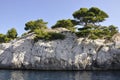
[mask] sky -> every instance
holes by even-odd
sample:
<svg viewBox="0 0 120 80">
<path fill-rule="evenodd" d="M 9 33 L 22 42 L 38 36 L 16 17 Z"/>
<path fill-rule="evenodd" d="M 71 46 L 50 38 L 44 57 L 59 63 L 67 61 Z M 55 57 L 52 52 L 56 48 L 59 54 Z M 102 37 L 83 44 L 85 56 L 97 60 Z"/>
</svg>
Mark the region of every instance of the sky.
<svg viewBox="0 0 120 80">
<path fill-rule="evenodd" d="M 77 10 L 84 7 L 87 8 L 93 7 L 97 7 L 106 12 L 109 16 L 109 18 L 105 19 L 107 20 L 101 23 L 101 24 L 106 26 L 110 25 L 114 25 L 118 27 L 120 31 L 120 7 L 119 9 L 120 4 L 120 0 L 0 0 L 0 33 L 6 34 L 4 33 L 8 32 L 6 31 L 14 27 L 17 31 L 19 35 L 20 35 L 25 32 L 24 27 L 25 27 L 25 23 L 32 20 L 42 19 L 46 22 L 48 22 L 48 25 L 46 26 L 50 27 L 55 24 L 58 20 L 65 19 L 73 19 L 73 18 L 72 14 Z"/>
</svg>

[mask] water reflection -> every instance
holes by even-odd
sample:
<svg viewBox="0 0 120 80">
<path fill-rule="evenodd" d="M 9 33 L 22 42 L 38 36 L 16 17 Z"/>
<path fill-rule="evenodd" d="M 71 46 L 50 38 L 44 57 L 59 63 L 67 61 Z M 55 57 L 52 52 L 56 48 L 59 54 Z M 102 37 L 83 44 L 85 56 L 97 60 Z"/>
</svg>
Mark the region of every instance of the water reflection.
<svg viewBox="0 0 120 80">
<path fill-rule="evenodd" d="M 120 78 L 120 71 L 19 71 L 15 70 L 17 71 L 11 70 L 0 70 L 0 80 L 119 80 Z"/>
</svg>

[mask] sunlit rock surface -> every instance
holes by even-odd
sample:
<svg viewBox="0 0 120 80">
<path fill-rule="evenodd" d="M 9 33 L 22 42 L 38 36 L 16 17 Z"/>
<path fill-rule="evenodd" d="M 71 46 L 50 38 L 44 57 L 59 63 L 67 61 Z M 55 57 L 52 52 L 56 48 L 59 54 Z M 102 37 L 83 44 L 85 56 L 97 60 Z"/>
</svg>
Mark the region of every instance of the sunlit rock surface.
<svg viewBox="0 0 120 80">
<path fill-rule="evenodd" d="M 62 28 L 60 29 L 52 30 L 55 32 L 61 32 L 61 33 L 66 35 L 66 38 L 63 40 L 59 40 L 49 41 L 39 40 L 39 41 L 35 43 L 34 40 L 33 41 L 35 35 L 32 33 L 20 38 L 10 42 L 11 43 L 4 43 L 0 44 L 0 68 L 11 69 L 30 69 L 49 70 L 101 70 L 116 69 L 120 69 L 120 41 L 117 39 L 119 39 L 118 35 L 115 40 L 115 36 L 113 42 L 108 42 L 107 44 L 105 40 L 96 39 L 98 40 L 93 40 L 81 38 L 77 38 L 74 33 L 73 33 L 66 29 Z"/>
</svg>

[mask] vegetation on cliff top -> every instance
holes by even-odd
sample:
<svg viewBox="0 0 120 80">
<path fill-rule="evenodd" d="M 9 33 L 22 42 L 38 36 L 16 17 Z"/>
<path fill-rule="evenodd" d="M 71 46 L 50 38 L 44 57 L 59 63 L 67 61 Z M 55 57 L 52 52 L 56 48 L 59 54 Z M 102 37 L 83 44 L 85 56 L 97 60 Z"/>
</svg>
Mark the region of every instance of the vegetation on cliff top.
<svg viewBox="0 0 120 80">
<path fill-rule="evenodd" d="M 71 31 L 72 32 L 74 32 L 78 37 L 82 37 L 90 39 L 99 39 L 97 38 L 104 39 L 108 39 L 110 40 L 113 35 L 117 33 L 118 33 L 118 29 L 117 27 L 113 25 L 107 26 L 101 26 L 99 23 L 104 21 L 109 17 L 108 14 L 96 7 L 93 7 L 89 8 L 81 8 L 73 13 L 72 16 L 73 14 L 74 19 L 66 19 L 58 20 L 55 25 L 54 25 L 51 27 L 52 29 L 57 28 L 61 28 L 59 27 L 65 28 Z M 30 21 L 25 24 L 25 28 L 24 29 L 29 32 L 23 34 L 23 36 L 27 34 L 27 33 L 34 32 L 36 35 L 34 40 L 37 41 L 40 39 L 49 40 L 64 39 L 65 37 L 66 36 L 61 33 L 52 32 L 46 31 L 47 27 L 47 23 L 49 23 L 42 20 L 44 19 L 37 19 L 39 20 L 31 21 Z M 15 28 L 13 28 L 9 30 L 8 31 L 6 34 L 0 34 L 0 43 L 3 43 L 8 42 L 16 38 L 17 38 L 17 32 Z M 84 27 L 76 28 L 78 27 L 75 27 L 79 25 Z M 78 32 L 77 30 L 78 28 Z"/>
<path fill-rule="evenodd" d="M 62 39 L 66 38 L 64 37 L 66 36 L 60 33 L 52 32 L 45 31 L 47 28 L 47 24 L 46 26 L 47 22 L 45 22 L 41 19 L 38 20 L 32 21 L 27 22 L 25 25 L 25 27 L 26 25 L 25 30 L 29 30 L 29 32 L 34 32 L 36 35 L 34 39 L 35 43 L 36 42 L 40 39 L 47 40 L 51 40 Z"/>
<path fill-rule="evenodd" d="M 118 33 L 118 30 L 116 26 L 112 25 L 111 25 L 107 27 L 108 26 L 103 26 L 99 25 L 99 23 L 105 21 L 106 18 L 108 18 L 108 14 L 98 8 L 94 7 L 90 7 L 92 8 L 87 9 L 89 8 L 81 8 L 73 13 L 73 16 L 78 24 L 79 25 L 83 26 L 82 28 L 78 28 L 79 32 L 76 33 L 78 37 L 86 37 L 92 39 L 104 38 L 105 39 L 111 39 L 111 38 L 114 34 Z"/>
<path fill-rule="evenodd" d="M 43 30 L 39 30 L 39 28 L 37 31 L 37 29 L 34 31 L 36 35 L 34 39 L 35 43 L 36 42 L 40 39 L 48 41 L 49 40 L 57 40 L 58 39 L 63 40 L 65 37 L 66 36 L 60 33 L 52 32 L 47 32 Z"/>
<path fill-rule="evenodd" d="M 0 43 L 5 43 L 10 41 L 16 38 L 17 38 L 18 33 L 17 32 L 15 28 L 10 28 L 12 29 L 8 30 L 6 34 L 0 34 Z"/>
<path fill-rule="evenodd" d="M 76 24 L 76 21 L 70 19 L 64 20 L 65 19 L 61 20 L 58 20 L 56 24 L 51 27 L 52 29 L 57 28 L 58 28 L 62 27 L 67 29 L 73 32 L 77 31 L 76 30 L 75 26 L 76 26 L 75 22 Z"/>
</svg>

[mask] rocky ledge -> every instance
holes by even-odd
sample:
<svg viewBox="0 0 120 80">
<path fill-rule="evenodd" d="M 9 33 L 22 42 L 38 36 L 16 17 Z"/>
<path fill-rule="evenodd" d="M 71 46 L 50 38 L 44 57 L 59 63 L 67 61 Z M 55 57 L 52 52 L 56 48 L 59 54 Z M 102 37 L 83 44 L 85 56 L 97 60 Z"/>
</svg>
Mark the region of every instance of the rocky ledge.
<svg viewBox="0 0 120 80">
<path fill-rule="evenodd" d="M 102 40 L 98 39 L 97 40 L 93 40 L 82 38 L 77 38 L 75 34 L 65 29 L 56 29 L 55 31 L 61 32 L 61 33 L 66 35 L 66 38 L 63 40 L 59 40 L 49 41 L 39 40 L 39 41 L 35 43 L 33 39 L 35 35 L 32 33 L 20 38 L 15 40 L 8 43 L 4 43 L 0 44 L 0 68 L 11 69 L 30 69 L 49 70 L 112 70 L 116 70 L 120 69 L 120 42 L 119 35 L 114 36 L 114 41 L 110 42 L 106 42 L 106 40 Z"/>
</svg>

